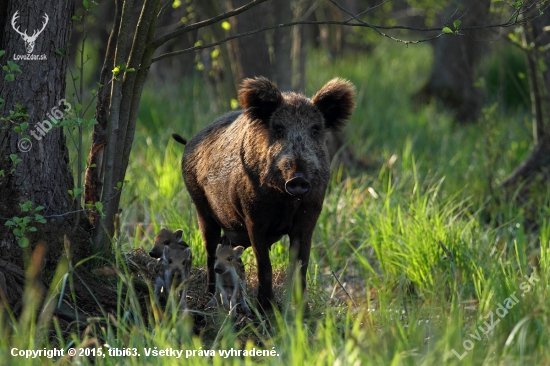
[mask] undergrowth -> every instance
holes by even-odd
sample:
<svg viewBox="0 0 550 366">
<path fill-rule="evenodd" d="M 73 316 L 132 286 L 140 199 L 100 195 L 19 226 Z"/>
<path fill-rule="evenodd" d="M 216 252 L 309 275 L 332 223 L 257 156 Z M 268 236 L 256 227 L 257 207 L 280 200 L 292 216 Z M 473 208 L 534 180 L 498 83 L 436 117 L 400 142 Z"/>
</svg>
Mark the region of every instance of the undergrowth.
<svg viewBox="0 0 550 366">
<path fill-rule="evenodd" d="M 309 56 L 307 94 L 311 95 L 330 78 L 337 76 L 348 78 L 357 86 L 357 108 L 347 128 L 349 143 L 359 157 L 367 157 L 376 162 L 376 168 L 350 175 L 341 168 L 335 170 L 314 235 L 308 277 L 310 315 L 292 309 L 263 320 L 236 325 L 226 318 L 197 332 L 191 319 L 205 314 L 153 310 L 151 291 L 144 305 L 133 285 L 133 274 L 125 265 L 124 254 L 141 245 L 147 250 L 160 227 L 181 228 L 193 254 L 193 266 L 205 266 L 205 256 L 193 206 L 181 179 L 180 162 L 183 147 L 171 139 L 171 133 L 178 133 L 188 138 L 223 112 L 211 107 L 211 96 L 198 78 L 150 86 L 144 91 L 137 131 L 122 201 L 122 227 L 113 264 L 120 271 L 113 281 L 119 295 L 118 313 L 87 318 L 85 330 L 67 332 L 50 319 L 51 306 L 35 315 L 37 290 L 29 277 L 23 314 L 17 319 L 6 315 L 0 319 L 0 352 L 14 364 L 46 364 L 58 362 L 58 358 L 27 359 L 11 356 L 12 349 L 77 348 L 129 349 L 130 356 L 79 357 L 81 364 L 180 364 L 176 356 L 153 356 L 153 350 L 180 350 L 188 365 L 272 364 L 361 365 L 439 364 L 550 364 L 548 331 L 550 324 L 547 306 L 550 226 L 547 213 L 549 192 L 542 192 L 538 210 L 533 214 L 539 230 L 526 230 L 523 209 L 491 200 L 501 181 L 529 153 L 530 137 L 525 110 L 505 111 L 492 99 L 478 125 L 453 126 L 452 115 L 433 104 L 413 107 L 410 96 L 421 87 L 429 72 L 430 49 L 422 46 L 406 48 L 384 43 L 367 55 L 356 55 L 330 61 L 315 51 Z M 50 304 L 55 304 L 60 293 L 70 291 L 71 268 L 64 261 L 49 292 Z M 271 257 L 274 267 L 284 269 L 288 260 L 287 239 L 272 246 Z M 253 254 L 247 249 L 243 258 L 247 265 L 255 269 Z M 265 350 L 269 355 L 242 356 L 243 350 Z M 511 306 L 501 318 L 496 311 L 503 303 Z M 232 349 L 242 355 L 223 356 Z M 520 300 L 511 305 L 510 296 Z"/>
</svg>

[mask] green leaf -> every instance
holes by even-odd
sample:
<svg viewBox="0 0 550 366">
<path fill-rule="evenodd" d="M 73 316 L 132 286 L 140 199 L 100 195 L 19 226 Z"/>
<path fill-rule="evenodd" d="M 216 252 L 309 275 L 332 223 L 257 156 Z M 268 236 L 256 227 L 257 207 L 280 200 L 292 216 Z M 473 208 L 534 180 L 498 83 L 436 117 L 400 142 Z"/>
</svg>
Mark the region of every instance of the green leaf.
<svg viewBox="0 0 550 366">
<path fill-rule="evenodd" d="M 511 4 L 515 9 L 519 9 L 522 6 L 523 2 L 521 1 L 516 1 L 518 2 L 514 2 Z"/>
<path fill-rule="evenodd" d="M 39 220 L 35 220 L 38 222 L 44 224 L 46 223 L 46 220 L 45 219 L 41 219 Z"/>
<path fill-rule="evenodd" d="M 91 126 L 94 125 L 98 124 L 98 121 L 95 119 L 90 119 L 88 124 Z"/>
<path fill-rule="evenodd" d="M 35 232 L 38 230 L 34 227 L 30 227 L 29 230 L 31 232 Z"/>
<path fill-rule="evenodd" d="M 9 66 L 10 71 L 14 71 L 19 69 L 19 66 L 13 62 L 11 61 L 7 61 L 7 65 Z"/>
<path fill-rule="evenodd" d="M 15 226 L 15 223 L 13 221 L 9 220 L 3 225 L 8 226 Z"/>
<path fill-rule="evenodd" d="M 453 24 L 454 27 L 457 31 L 458 29 L 459 28 L 461 24 L 461 20 L 458 20 L 458 19 L 454 21 Z"/>
<path fill-rule="evenodd" d="M 14 81 L 14 75 L 12 74 L 8 74 L 5 76 L 5 80 L 10 82 L 13 81 Z"/>
<path fill-rule="evenodd" d="M 42 206 L 38 206 L 33 210 L 38 211 L 40 211 L 44 209 L 44 207 Z"/>
<path fill-rule="evenodd" d="M 128 72 L 135 72 L 135 68 L 129 68 L 125 70 Z"/>
<path fill-rule="evenodd" d="M 19 237 L 22 236 L 21 230 L 19 228 L 15 228 L 13 231 L 13 234 Z"/>
<path fill-rule="evenodd" d="M 448 34 L 454 34 L 454 32 L 448 27 L 444 27 L 442 30 L 443 33 Z"/>
<path fill-rule="evenodd" d="M 0 57 L 4 55 L 5 54 L 5 50 L 0 50 Z"/>
<path fill-rule="evenodd" d="M 225 21 L 221 23 L 222 28 L 227 31 L 229 31 L 231 28 L 231 26 L 229 22 L 227 21 Z"/>
<path fill-rule="evenodd" d="M 29 239 L 27 237 L 23 237 L 18 240 L 18 245 L 23 248 L 27 247 L 29 244 Z"/>
<path fill-rule="evenodd" d="M 103 204 L 102 203 L 98 201 L 98 202 L 95 203 L 95 205 L 96 209 L 100 212 L 102 212 L 103 208 Z"/>
<path fill-rule="evenodd" d="M 15 126 L 13 129 L 15 133 L 19 133 L 17 134 L 21 133 L 21 128 L 19 126 Z"/>
</svg>

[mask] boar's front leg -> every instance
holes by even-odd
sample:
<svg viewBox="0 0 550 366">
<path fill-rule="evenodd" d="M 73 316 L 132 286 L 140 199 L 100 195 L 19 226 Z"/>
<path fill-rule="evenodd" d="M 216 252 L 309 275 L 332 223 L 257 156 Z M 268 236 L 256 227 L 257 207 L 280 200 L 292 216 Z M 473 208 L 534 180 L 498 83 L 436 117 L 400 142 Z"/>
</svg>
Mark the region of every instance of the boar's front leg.
<svg viewBox="0 0 550 366">
<path fill-rule="evenodd" d="M 215 294 L 216 290 L 216 277 L 214 269 L 216 252 L 216 248 L 220 241 L 220 237 L 221 228 L 212 218 L 207 215 L 202 213 L 197 209 L 198 222 L 204 243 L 207 256 L 207 293 Z"/>
<path fill-rule="evenodd" d="M 287 284 L 293 284 L 293 275 L 298 274 L 299 276 L 303 302 L 307 304 L 307 277 L 306 279 L 311 247 L 312 237 L 316 221 L 308 220 L 311 222 L 301 222 L 293 226 L 293 230 L 289 234 L 290 243 L 289 254 L 290 259 L 287 274 Z"/>
<path fill-rule="evenodd" d="M 275 302 L 272 287 L 272 267 L 269 255 L 269 245 L 262 234 L 251 228 L 251 224 L 248 231 L 251 243 L 257 264 L 258 282 L 258 292 L 257 299 L 260 306 L 264 311 L 268 311 L 272 310 L 272 306 Z"/>
</svg>

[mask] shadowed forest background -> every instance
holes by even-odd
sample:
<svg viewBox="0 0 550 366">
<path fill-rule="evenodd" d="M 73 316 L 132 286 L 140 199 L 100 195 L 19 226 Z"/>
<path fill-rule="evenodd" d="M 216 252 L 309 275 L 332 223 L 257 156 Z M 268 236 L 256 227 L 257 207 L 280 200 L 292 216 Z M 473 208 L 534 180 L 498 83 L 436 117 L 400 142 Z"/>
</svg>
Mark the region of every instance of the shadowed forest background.
<svg viewBox="0 0 550 366">
<path fill-rule="evenodd" d="M 117 63 L 108 42 L 115 15 L 112 1 L 75 3 L 70 47 L 59 50 L 68 66 L 64 96 L 75 107 L 59 131 L 66 139 L 70 177 L 68 210 L 82 211 L 66 217 L 64 241 L 35 222 L 37 232 L 18 235 L 6 223 L 23 214 L 23 195 L 8 194 L 9 175 L 17 178 L 27 156 L 8 142 L 10 105 L 2 105 L 3 140 L 0 182 L 0 232 L 2 268 L 9 270 L 7 262 L 21 265 L 14 275 L 22 292 L 3 290 L 3 310 L 0 314 L 0 353 L 14 362 L 10 349 L 136 347 L 141 355 L 129 357 L 75 357 L 84 364 L 173 364 L 181 360 L 146 356 L 142 349 L 276 349 L 278 357 L 187 358 L 189 364 L 424 364 L 550 364 L 548 295 L 550 227 L 549 218 L 550 115 L 549 18 L 546 1 L 413 0 L 379 1 L 276 0 L 263 3 L 239 14 L 165 42 L 156 49 L 137 107 L 137 120 L 124 181 L 113 181 L 118 201 L 106 241 L 97 232 L 106 202 L 85 187 L 94 149 L 101 118 L 102 85 L 138 72 Z M 356 87 L 356 108 L 345 130 L 328 138 L 333 174 L 314 236 L 308 275 L 310 318 L 298 312 L 278 313 L 270 319 L 240 320 L 233 324 L 224 315 L 205 312 L 205 254 L 195 212 L 182 180 L 180 162 L 184 147 L 171 139 L 174 132 L 188 139 L 225 112 L 239 109 L 236 93 L 244 77 L 266 76 L 284 91 L 296 91 L 310 97 L 334 76 L 350 80 Z M 153 306 L 151 260 L 146 254 L 160 228 L 182 229 L 193 253 L 194 283 L 187 300 L 194 312 L 183 316 L 167 304 L 165 310 Z M 169 0 L 155 27 L 158 37 L 249 4 L 248 0 Z M 271 247 L 276 297 L 280 305 L 285 301 L 284 277 L 288 259 L 288 237 Z M 256 263 L 251 249 L 242 256 L 246 265 L 250 299 L 255 299 Z M 142 10 L 142 1 L 134 2 L 131 14 L 129 41 Z M 41 242 L 56 242 L 57 251 L 48 248 L 47 263 L 40 268 Z M 514 294 L 520 298 L 501 318 L 495 310 Z M 293 22 L 305 24 L 253 32 L 266 26 Z M 0 289 L 11 288 L 8 274 L 0 278 Z M 237 38 L 203 49 L 233 36 Z M 31 212 L 42 203 L 32 201 Z M 492 315 L 500 321 L 488 325 Z M 58 361 L 42 357 L 40 363 Z"/>
</svg>

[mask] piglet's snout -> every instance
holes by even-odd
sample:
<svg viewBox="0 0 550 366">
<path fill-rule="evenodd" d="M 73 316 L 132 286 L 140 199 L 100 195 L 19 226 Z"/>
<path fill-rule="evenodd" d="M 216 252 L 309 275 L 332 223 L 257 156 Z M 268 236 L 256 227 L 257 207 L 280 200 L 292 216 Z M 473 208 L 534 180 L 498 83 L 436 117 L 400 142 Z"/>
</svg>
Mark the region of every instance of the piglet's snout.
<svg viewBox="0 0 550 366">
<path fill-rule="evenodd" d="M 285 184 L 285 188 L 286 192 L 292 196 L 299 197 L 303 196 L 309 192 L 311 185 L 309 181 L 303 177 L 298 176 L 288 180 Z"/>
<path fill-rule="evenodd" d="M 216 273 L 221 274 L 223 273 L 223 269 L 220 267 L 216 266 L 214 269 Z"/>
</svg>

